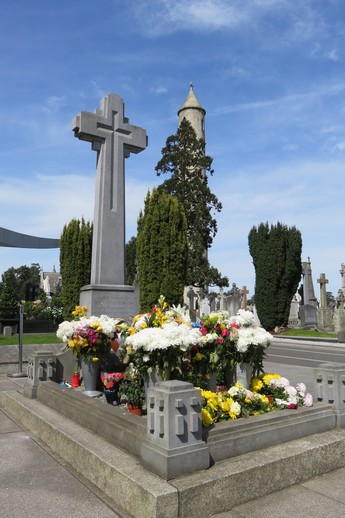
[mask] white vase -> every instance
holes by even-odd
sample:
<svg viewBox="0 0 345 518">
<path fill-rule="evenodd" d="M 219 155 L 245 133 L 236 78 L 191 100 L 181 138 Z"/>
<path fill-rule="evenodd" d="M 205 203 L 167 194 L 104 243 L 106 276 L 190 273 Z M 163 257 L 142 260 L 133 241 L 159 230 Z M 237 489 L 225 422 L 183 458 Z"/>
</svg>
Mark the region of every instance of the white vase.
<svg viewBox="0 0 345 518">
<path fill-rule="evenodd" d="M 236 381 L 242 384 L 244 388 L 249 389 L 250 385 L 252 372 L 252 368 L 250 364 L 248 363 L 239 363 L 237 364 L 236 365 Z"/>
<path fill-rule="evenodd" d="M 97 390 L 96 390 L 99 377 L 100 365 L 100 361 L 92 361 L 92 359 L 85 359 L 81 358 L 81 366 L 83 378 L 84 388 L 83 394 L 84 394 L 90 397 L 97 397 L 103 393 Z"/>
</svg>

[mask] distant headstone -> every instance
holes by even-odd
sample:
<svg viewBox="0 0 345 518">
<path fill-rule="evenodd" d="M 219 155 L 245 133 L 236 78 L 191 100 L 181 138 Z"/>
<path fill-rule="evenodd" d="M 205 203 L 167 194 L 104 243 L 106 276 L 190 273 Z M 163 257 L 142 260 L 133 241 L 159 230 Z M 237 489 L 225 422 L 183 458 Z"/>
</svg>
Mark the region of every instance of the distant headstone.
<svg viewBox="0 0 345 518">
<path fill-rule="evenodd" d="M 247 300 L 247 296 L 249 293 L 249 291 L 246 286 L 243 286 L 240 292 L 241 298 L 241 309 L 247 310 L 247 304 L 248 306 Z"/>
<path fill-rule="evenodd" d="M 12 326 L 4 326 L 3 329 L 3 336 L 7 337 L 12 336 Z"/>
<path fill-rule="evenodd" d="M 207 297 L 206 297 L 202 300 L 201 307 L 201 311 L 200 309 L 201 316 L 206 316 L 210 314 L 210 310 L 211 310 L 209 301 Z"/>
<path fill-rule="evenodd" d="M 300 312 L 301 326 L 304 328 L 311 328 L 317 326 L 317 317 L 316 312 L 317 304 L 317 300 L 315 296 L 313 284 L 311 267 L 310 258 L 308 258 L 308 262 L 302 262 L 303 286 L 303 304 L 300 308 Z"/>
<path fill-rule="evenodd" d="M 320 306 L 317 310 L 317 325 L 321 328 L 326 331 L 334 331 L 333 316 L 333 311 L 327 304 L 327 295 L 326 286 L 328 282 L 324 273 L 321 273 L 319 278 L 317 281 L 320 285 Z"/>
<path fill-rule="evenodd" d="M 291 302 L 288 322 L 288 326 L 292 328 L 297 327 L 298 327 L 300 323 L 299 318 L 299 311 L 300 305 L 298 299 L 299 298 L 298 294 L 295 294 Z"/>
<path fill-rule="evenodd" d="M 241 297 L 240 290 L 236 285 L 236 283 L 233 283 L 228 295 L 225 298 L 225 308 L 228 312 L 230 316 L 234 316 L 237 315 L 238 311 L 241 307 Z"/>
<path fill-rule="evenodd" d="M 120 97 L 114 94 L 109 94 L 101 100 L 100 109 L 96 109 L 93 113 L 81 111 L 73 120 L 73 129 L 75 136 L 81 140 L 91 142 L 92 147 L 97 153 L 95 208 L 94 212 L 91 275 L 90 285 L 81 287 L 80 304 L 88 307 L 91 314 L 104 314 L 120 316 L 126 318 L 137 313 L 138 309 L 138 298 L 132 286 L 125 286 L 125 171 L 124 160 L 132 153 L 138 153 L 144 150 L 147 145 L 146 131 L 142 128 L 130 124 L 129 119 L 124 116 L 124 102 Z"/>
</svg>

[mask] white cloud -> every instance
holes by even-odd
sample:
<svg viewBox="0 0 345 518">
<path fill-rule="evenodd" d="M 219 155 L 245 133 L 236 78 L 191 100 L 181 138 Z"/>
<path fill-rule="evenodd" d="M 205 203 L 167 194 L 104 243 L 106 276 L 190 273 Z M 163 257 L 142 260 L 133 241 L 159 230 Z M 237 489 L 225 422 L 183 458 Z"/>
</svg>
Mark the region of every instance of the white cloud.
<svg viewBox="0 0 345 518">
<path fill-rule="evenodd" d="M 169 90 L 165 87 L 159 86 L 160 87 L 150 88 L 150 92 L 151 92 L 158 95 L 162 94 L 166 94 L 168 91 Z"/>
</svg>

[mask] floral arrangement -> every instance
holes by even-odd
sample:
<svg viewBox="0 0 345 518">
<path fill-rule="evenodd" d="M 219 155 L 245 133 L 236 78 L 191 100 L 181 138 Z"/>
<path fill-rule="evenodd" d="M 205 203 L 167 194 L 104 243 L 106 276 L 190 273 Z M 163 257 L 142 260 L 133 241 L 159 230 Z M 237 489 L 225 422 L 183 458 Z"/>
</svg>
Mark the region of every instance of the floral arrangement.
<svg viewBox="0 0 345 518">
<path fill-rule="evenodd" d="M 232 420 L 253 415 L 258 415 L 272 411 L 269 400 L 265 395 L 254 393 L 244 388 L 240 383 L 237 383 L 226 392 L 214 392 L 201 390 L 202 404 L 202 423 L 204 427 L 208 427 L 214 423 L 230 419 Z"/>
<path fill-rule="evenodd" d="M 246 389 L 238 382 L 226 392 L 214 392 L 201 390 L 202 402 L 202 423 L 205 428 L 217 422 L 232 419 L 236 419 L 281 410 L 286 408 L 291 409 L 295 409 L 301 406 L 308 407 L 312 406 L 313 401 L 312 395 L 308 393 L 304 383 L 300 383 L 293 387 L 287 379 L 277 374 L 265 373 L 253 379 L 252 383 L 251 390 Z M 268 396 L 273 395 L 273 400 Z"/>
<path fill-rule="evenodd" d="M 226 311 L 212 312 L 200 321 L 200 330 L 201 336 L 198 343 L 199 348 L 194 358 L 197 361 L 203 361 L 207 363 L 211 372 L 215 372 L 220 368 L 224 370 L 227 368 L 233 369 L 237 363 L 249 363 L 252 367 L 253 373 L 257 374 L 263 371 L 263 361 L 266 355 L 266 349 L 270 344 L 273 336 L 261 327 L 256 325 L 253 313 L 249 311 L 240 309 L 236 316 L 230 317 Z"/>
<path fill-rule="evenodd" d="M 105 389 L 108 390 L 114 390 L 116 386 L 120 382 L 125 378 L 125 373 L 116 372 L 112 373 L 106 373 L 100 376 Z"/>
<path fill-rule="evenodd" d="M 155 369 L 163 380 L 170 379 L 171 372 L 174 371 L 181 374 L 184 355 L 191 346 L 197 343 L 200 337 L 200 331 L 192 327 L 188 317 L 185 314 L 185 308 L 172 306 L 170 309 L 163 296 L 161 296 L 157 304 L 150 313 L 138 315 L 134 318 L 133 325 L 127 330 L 128 335 L 125 341 L 125 349 L 126 353 L 124 361 L 132 362 L 135 367 L 143 378 L 148 378 Z"/>
<path fill-rule="evenodd" d="M 280 407 L 293 409 L 300 406 L 309 407 L 313 405 L 313 396 L 308 392 L 304 383 L 298 383 L 295 387 L 291 385 L 288 379 L 277 374 L 268 373 L 264 373 L 252 380 L 251 387 L 254 393 L 271 395 L 275 404 Z"/>
<path fill-rule="evenodd" d="M 114 338 L 117 332 L 117 328 L 118 320 L 109 317 L 105 315 L 86 317 L 87 307 L 78 305 L 72 313 L 74 320 L 62 322 L 59 326 L 56 334 L 72 351 L 74 355 L 80 358 L 97 360 L 110 352 L 110 339 Z"/>
</svg>

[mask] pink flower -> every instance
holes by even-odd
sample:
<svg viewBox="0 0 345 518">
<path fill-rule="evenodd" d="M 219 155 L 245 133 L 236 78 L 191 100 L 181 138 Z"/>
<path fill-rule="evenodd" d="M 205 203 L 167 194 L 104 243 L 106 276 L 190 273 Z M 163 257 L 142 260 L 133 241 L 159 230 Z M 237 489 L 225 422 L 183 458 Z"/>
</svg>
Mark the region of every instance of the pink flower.
<svg viewBox="0 0 345 518">
<path fill-rule="evenodd" d="M 228 329 L 223 329 L 221 333 L 223 337 L 225 337 L 229 336 L 230 332 Z"/>
<path fill-rule="evenodd" d="M 220 336 L 217 340 L 218 343 L 221 344 L 223 343 L 223 338 L 221 337 Z"/>
<path fill-rule="evenodd" d="M 307 393 L 304 398 L 303 405 L 303 406 L 307 407 L 311 407 L 313 404 L 313 396 L 309 393 Z"/>
<path fill-rule="evenodd" d="M 298 404 L 291 403 L 287 405 L 287 409 L 296 409 L 298 408 L 297 405 Z"/>
<path fill-rule="evenodd" d="M 208 334 L 208 331 L 206 327 L 202 326 L 200 330 L 202 335 L 204 335 Z"/>
</svg>

